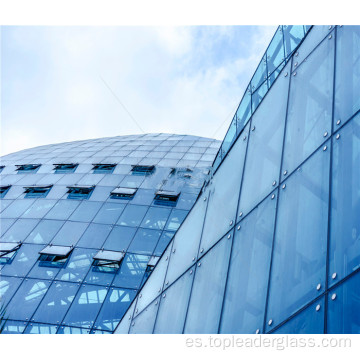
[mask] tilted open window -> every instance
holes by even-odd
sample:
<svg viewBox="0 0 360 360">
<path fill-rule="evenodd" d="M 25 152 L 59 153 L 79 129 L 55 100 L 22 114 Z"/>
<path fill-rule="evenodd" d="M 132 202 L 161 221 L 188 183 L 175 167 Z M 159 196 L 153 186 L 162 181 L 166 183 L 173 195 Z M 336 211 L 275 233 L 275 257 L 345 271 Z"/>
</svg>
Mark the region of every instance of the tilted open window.
<svg viewBox="0 0 360 360">
<path fill-rule="evenodd" d="M 155 170 L 155 166 L 153 165 L 133 165 L 132 168 L 132 175 L 148 175 L 152 174 Z"/>
<path fill-rule="evenodd" d="M 151 256 L 147 265 L 143 281 L 145 281 L 152 272 L 154 269 L 160 258 L 161 257 L 155 256 Z"/>
<path fill-rule="evenodd" d="M 2 172 L 5 167 L 6 166 L 1 165 L 0 168 L 0 174 Z"/>
<path fill-rule="evenodd" d="M 165 190 L 160 190 L 156 192 L 154 200 L 155 200 L 154 203 L 158 205 L 171 206 L 176 206 L 180 193 L 175 191 Z"/>
<path fill-rule="evenodd" d="M 20 248 L 21 244 L 22 243 L 0 243 L 0 264 L 7 264 L 11 263 L 18 249 Z"/>
<path fill-rule="evenodd" d="M 25 191 L 24 190 L 25 195 L 26 193 L 25 198 L 42 198 L 47 196 L 53 185 L 49 185 L 47 186 L 36 186 L 24 187 Z"/>
<path fill-rule="evenodd" d="M 53 170 L 55 170 L 55 173 L 60 173 L 58 174 L 67 173 L 73 173 L 76 169 L 78 165 L 79 164 L 70 163 L 72 164 L 52 164 L 55 166 Z"/>
<path fill-rule="evenodd" d="M 35 173 L 40 168 L 41 164 L 26 164 L 22 165 L 14 165 L 18 168 L 15 170 L 19 173 Z"/>
<path fill-rule="evenodd" d="M 6 185 L 8 186 L 1 186 L 0 189 L 0 198 L 3 198 L 11 187 L 11 185 Z"/>
<path fill-rule="evenodd" d="M 102 249 L 93 257 L 94 261 L 93 263 L 93 267 L 94 271 L 107 272 L 115 273 L 120 267 L 121 262 L 124 257 L 124 252 L 104 250 Z"/>
<path fill-rule="evenodd" d="M 51 244 L 47 246 L 46 247 L 38 253 L 40 254 L 39 261 L 39 266 L 56 267 L 63 267 L 66 263 L 73 249 L 73 247 L 69 246 L 61 246 L 51 245 Z"/>
<path fill-rule="evenodd" d="M 116 166 L 116 164 L 93 164 L 93 173 L 101 173 L 99 174 L 108 173 L 112 173 L 114 170 Z"/>
<path fill-rule="evenodd" d="M 135 195 L 138 189 L 136 188 L 132 188 L 116 187 L 110 194 L 110 198 L 114 199 L 118 199 L 131 200 Z"/>
<path fill-rule="evenodd" d="M 73 186 L 75 187 L 68 187 L 68 199 L 88 199 L 93 191 L 95 187 L 96 186 L 77 186 L 79 187 Z"/>
</svg>

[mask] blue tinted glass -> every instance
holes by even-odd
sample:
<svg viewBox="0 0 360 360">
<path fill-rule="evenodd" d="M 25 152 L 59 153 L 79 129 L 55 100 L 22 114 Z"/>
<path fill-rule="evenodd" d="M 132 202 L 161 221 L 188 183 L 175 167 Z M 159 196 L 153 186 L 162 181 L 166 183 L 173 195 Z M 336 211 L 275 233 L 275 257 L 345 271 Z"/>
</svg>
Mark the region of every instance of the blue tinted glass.
<svg viewBox="0 0 360 360">
<path fill-rule="evenodd" d="M 143 220 L 141 226 L 145 228 L 156 229 L 162 230 L 165 226 L 167 220 L 171 211 L 171 209 L 162 208 L 154 207 L 150 207 Z"/>
<path fill-rule="evenodd" d="M 0 280 L 0 305 L 5 306 L 12 297 L 15 292 L 18 288 L 20 284 L 23 279 L 21 278 L 10 277 L 4 276 L 1 275 Z"/>
<path fill-rule="evenodd" d="M 265 82 L 261 85 L 259 87 L 252 95 L 252 112 L 254 113 L 257 108 L 266 94 L 268 90 L 268 83 L 265 79 Z"/>
<path fill-rule="evenodd" d="M 70 326 L 87 327 L 87 328 L 91 327 L 94 322 L 96 316 L 105 298 L 108 291 L 108 288 L 92 285 L 82 285 L 79 290 L 63 322 L 65 324 Z"/>
<path fill-rule="evenodd" d="M 268 48 L 266 53 L 267 57 L 267 61 L 268 73 L 271 73 L 281 64 L 285 57 L 284 50 L 282 27 L 280 26 L 277 30 Z"/>
<path fill-rule="evenodd" d="M 49 220 L 41 220 L 38 224 L 25 240 L 26 243 L 42 244 L 46 244 L 50 242 L 56 233 L 57 233 L 64 223 L 63 221 Z"/>
<path fill-rule="evenodd" d="M 35 227 L 38 222 L 38 220 L 26 219 L 20 219 L 15 222 L 7 232 L 2 236 L 1 241 L 4 242 L 19 242 L 23 241 L 30 232 Z"/>
<path fill-rule="evenodd" d="M 109 225 L 95 224 L 90 224 L 77 244 L 78 247 L 94 248 L 99 249 L 97 248 L 101 248 L 110 232 L 113 226 Z"/>
<path fill-rule="evenodd" d="M 287 100 L 289 84 L 289 76 L 285 77 L 281 76 L 267 95 L 261 107 L 256 111 L 251 120 L 249 141 L 246 158 L 246 162 L 243 181 L 240 198 L 239 211 L 245 215 L 267 195 L 271 192 L 278 183 L 280 170 L 285 121 Z M 289 73 L 290 64 L 284 69 Z M 279 105 L 274 108 L 275 103 Z"/>
<path fill-rule="evenodd" d="M 195 275 L 184 331 L 186 333 L 217 333 L 220 319 L 220 315 L 225 285 L 224 279 L 227 273 L 231 244 L 231 240 L 226 236 L 214 247 L 198 262 Z"/>
<path fill-rule="evenodd" d="M 24 218 L 41 218 L 55 205 L 56 201 L 57 200 L 52 200 L 38 199 L 26 210 L 22 216 Z"/>
<path fill-rule="evenodd" d="M 18 276 L 22 277 L 26 275 L 34 264 L 34 259 L 37 259 L 39 255 L 39 251 L 43 249 L 43 246 L 41 245 L 23 244 L 19 249 L 16 254 L 14 259 L 11 264 L 6 264 L 1 271 L 1 275 L 7 275 Z"/>
<path fill-rule="evenodd" d="M 26 326 L 26 322 L 21 321 L 17 321 L 7 320 L 5 324 L 5 326 L 2 332 L 2 334 L 22 334 Z"/>
<path fill-rule="evenodd" d="M 111 232 L 103 246 L 106 250 L 122 251 L 126 251 L 137 229 L 136 228 L 119 226 L 115 226 Z"/>
<path fill-rule="evenodd" d="M 342 28 L 338 27 L 337 32 L 336 63 L 335 96 L 335 107 L 334 126 L 336 129 L 338 119 L 343 123 L 349 119 L 354 113 L 360 109 L 360 30 L 359 26 L 343 26 Z"/>
<path fill-rule="evenodd" d="M 150 258 L 150 256 L 144 255 L 133 254 L 127 253 L 121 264 L 120 272 L 115 277 L 113 284 L 113 286 L 128 288 L 132 288 L 136 289 L 140 287 L 140 286 Z"/>
<path fill-rule="evenodd" d="M 240 133 L 250 117 L 252 113 L 251 108 L 251 93 L 250 89 L 247 89 L 236 112 L 237 122 L 237 134 L 241 134 Z"/>
<path fill-rule="evenodd" d="M 332 104 L 333 82 L 334 58 L 334 38 L 324 40 L 324 41 L 296 71 L 296 76 L 292 76 L 290 88 L 289 108 L 288 113 L 286 129 L 283 169 L 289 174 L 317 148 L 326 138 L 331 131 Z"/>
<path fill-rule="evenodd" d="M 255 73 L 251 81 L 251 85 L 252 91 L 253 91 L 259 87 L 259 85 L 263 83 L 267 76 L 267 65 L 266 54 L 261 60 Z"/>
<path fill-rule="evenodd" d="M 190 210 L 194 204 L 197 198 L 197 194 L 187 193 L 182 192 L 177 203 L 177 209 Z"/>
<path fill-rule="evenodd" d="M 32 204 L 35 200 L 36 199 L 26 199 L 22 200 L 19 200 L 15 201 L 8 206 L 2 213 L 2 217 L 5 218 L 17 218 L 21 216 Z"/>
<path fill-rule="evenodd" d="M 188 211 L 173 209 L 175 210 L 172 210 L 171 214 L 168 220 L 166 225 L 165 230 L 170 231 L 177 231 L 183 221 L 188 213 Z"/>
<path fill-rule="evenodd" d="M 0 218 L 0 236 L 2 236 L 8 229 L 16 220 L 14 219 L 4 219 Z"/>
<path fill-rule="evenodd" d="M 115 224 L 120 216 L 125 207 L 125 204 L 121 203 L 109 202 L 110 203 L 105 203 L 97 214 L 94 220 L 94 222 L 98 223 L 109 224 Z"/>
<path fill-rule="evenodd" d="M 144 216 L 148 209 L 149 208 L 145 206 L 131 205 L 127 205 L 127 206 L 120 217 L 117 223 L 119 225 L 137 227 L 139 226 Z"/>
<path fill-rule="evenodd" d="M 223 313 L 221 321 L 220 333 L 253 333 L 262 331 L 264 315 L 273 239 L 276 204 L 276 198 L 272 199 L 271 195 L 243 220 L 240 224 L 240 228 L 235 233 L 225 296 Z"/>
<path fill-rule="evenodd" d="M 359 267 L 360 263 L 360 186 L 360 116 L 357 116 L 338 133 L 339 137 L 333 138 L 333 162 L 332 171 L 331 220 L 330 244 L 329 259 L 329 282 L 331 285 L 346 276 Z M 334 272 L 337 276 L 333 279 Z"/>
<path fill-rule="evenodd" d="M 286 57 L 288 57 L 291 53 L 298 45 L 304 36 L 304 30 L 303 25 L 283 25 L 285 48 Z"/>
<path fill-rule="evenodd" d="M 33 278 L 47 279 L 51 279 L 55 278 L 55 277 L 59 271 L 59 267 L 53 267 L 55 266 L 49 267 L 51 266 L 45 266 L 50 264 L 42 262 L 37 261 L 27 276 Z"/>
<path fill-rule="evenodd" d="M 51 210 L 46 214 L 45 218 L 51 219 L 66 220 L 69 218 L 69 217 L 74 211 L 80 203 L 77 201 L 63 200 L 59 200 Z"/>
<path fill-rule="evenodd" d="M 72 222 L 66 222 L 64 225 L 56 235 L 53 240 L 51 244 L 56 245 L 70 246 L 75 245 L 84 232 L 87 227 L 88 227 L 88 223 Z"/>
<path fill-rule="evenodd" d="M 33 317 L 33 321 L 39 322 L 52 323 L 57 323 L 61 321 L 73 300 L 80 286 L 79 284 L 78 284 L 57 281 L 52 283 L 46 295 L 37 310 Z"/>
<path fill-rule="evenodd" d="M 90 332 L 89 329 L 80 328 L 68 326 L 62 326 L 58 328 L 57 334 L 87 334 Z"/>
<path fill-rule="evenodd" d="M 190 269 L 182 277 L 173 284 L 164 292 L 165 296 L 161 298 L 161 302 L 154 329 L 154 333 L 181 334 L 183 331 L 187 307 L 188 305 L 193 278 L 194 268 Z M 169 321 L 169 314 L 171 314 L 171 321 Z"/>
<path fill-rule="evenodd" d="M 225 136 L 222 144 L 221 147 L 223 153 L 226 154 L 229 150 L 231 146 L 234 142 L 236 137 L 237 131 L 236 130 L 237 123 L 236 116 L 235 116 L 232 121 L 228 130 Z"/>
<path fill-rule="evenodd" d="M 268 78 L 268 87 L 270 88 L 273 84 L 276 79 L 284 67 L 285 65 L 285 61 L 281 63 L 278 68 L 271 73 Z"/>
<path fill-rule="evenodd" d="M 132 204 L 146 205 L 150 205 L 153 202 L 154 198 L 154 190 L 142 189 L 138 189 L 134 198 L 131 202 L 132 202 Z"/>
<path fill-rule="evenodd" d="M 12 319 L 17 320 L 21 320 L 27 318 L 31 318 L 32 315 L 45 294 L 47 290 L 50 285 L 49 281 L 33 279 L 25 279 L 14 296 L 10 302 L 7 306 L 6 311 L 7 316 Z"/>
<path fill-rule="evenodd" d="M 275 331 L 273 333 L 280 334 L 320 334 L 324 333 L 324 318 L 325 310 L 324 312 L 325 302 L 323 297 L 321 300 L 315 302 L 295 316 Z"/>
<path fill-rule="evenodd" d="M 111 269 L 110 270 L 112 271 L 105 271 L 101 268 L 98 266 L 92 266 L 85 279 L 84 283 L 88 283 L 98 285 L 103 285 L 110 286 L 114 277 L 116 272 Z"/>
<path fill-rule="evenodd" d="M 121 289 L 111 288 L 105 300 L 97 318 L 94 328 L 113 331 L 125 313 L 136 294 L 134 290 L 125 289 Z"/>
<path fill-rule="evenodd" d="M 96 250 L 84 249 L 78 248 L 71 253 L 70 258 L 66 264 L 64 268 L 62 268 L 56 277 L 57 280 L 78 282 L 83 280 L 89 270 L 91 265 L 93 262 L 93 257 L 96 253 Z"/>
<path fill-rule="evenodd" d="M 143 229 L 139 228 L 137 232 L 128 249 L 129 252 L 142 254 L 146 254 L 150 255 L 152 254 L 159 239 L 162 231 L 147 229 Z"/>
<path fill-rule="evenodd" d="M 174 233 L 170 232 L 163 232 L 154 251 L 154 255 L 159 256 L 161 256 L 167 246 L 173 237 L 174 235 Z"/>
<path fill-rule="evenodd" d="M 76 221 L 91 222 L 94 217 L 100 208 L 102 204 L 101 202 L 89 201 L 91 202 L 83 201 L 70 217 L 69 220 Z"/>
<path fill-rule="evenodd" d="M 129 333 L 138 334 L 151 334 L 153 331 L 154 324 L 158 309 L 159 303 L 159 299 L 157 299 L 151 303 L 148 307 L 135 318 L 133 320 L 131 324 Z"/>
<path fill-rule="evenodd" d="M 272 320 L 272 327 L 277 325 L 285 319 L 321 293 L 325 286 L 325 277 L 327 238 L 328 205 L 329 187 L 329 162 L 330 146 L 328 142 L 326 151 L 321 149 L 316 153 L 296 172 L 285 182 L 286 187 L 281 187 L 279 195 L 279 207 L 277 213 L 277 222 L 271 273 L 271 277 L 267 316 L 267 321 Z M 319 283 L 321 288 L 317 289 Z"/>
<path fill-rule="evenodd" d="M 29 323 L 24 332 L 24 334 L 55 334 L 57 330 L 57 326 L 53 325 L 41 324 L 33 323 Z"/>
<path fill-rule="evenodd" d="M 360 273 L 357 273 L 338 287 L 329 292 L 328 303 L 327 333 L 338 334 L 360 334 L 360 300 L 359 296 L 360 280 Z"/>
</svg>

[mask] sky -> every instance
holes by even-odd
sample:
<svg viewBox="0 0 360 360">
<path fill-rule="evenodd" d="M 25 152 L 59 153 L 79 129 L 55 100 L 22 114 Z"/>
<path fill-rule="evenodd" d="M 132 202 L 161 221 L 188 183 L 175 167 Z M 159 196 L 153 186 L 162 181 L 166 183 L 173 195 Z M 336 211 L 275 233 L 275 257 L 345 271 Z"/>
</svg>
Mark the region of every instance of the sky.
<svg viewBox="0 0 360 360">
<path fill-rule="evenodd" d="M 41 145 L 94 138 L 145 133 L 173 133 L 212 137 L 222 140 L 248 83 L 275 31 L 277 26 L 200 26 L 178 27 L 142 27 L 26 26 L 1 26 L 1 155 Z"/>
</svg>

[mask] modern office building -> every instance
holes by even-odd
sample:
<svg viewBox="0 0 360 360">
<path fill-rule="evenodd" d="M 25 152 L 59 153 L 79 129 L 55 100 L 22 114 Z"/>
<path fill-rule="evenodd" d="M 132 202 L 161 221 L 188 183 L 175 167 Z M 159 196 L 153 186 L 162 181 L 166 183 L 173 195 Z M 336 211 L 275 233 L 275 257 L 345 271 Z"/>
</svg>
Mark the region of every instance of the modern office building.
<svg viewBox="0 0 360 360">
<path fill-rule="evenodd" d="M 0 290 L 1 302 L 5 307 L 5 333 L 107 333 L 112 332 L 154 267 L 176 231 L 196 201 L 220 145 L 219 141 L 198 137 L 161 134 L 115 137 L 44 146 L 15 153 L 2 158 L 1 187 Z"/>
<path fill-rule="evenodd" d="M 158 162 L 143 160 L 137 152 L 161 151 L 158 144 L 155 150 L 131 147 L 150 146 L 138 138 L 115 138 L 43 147 L 14 154 L 5 158 L 2 220 L 8 229 L 1 238 L 5 261 L 0 273 L 10 282 L 2 284 L 9 310 L 8 332 L 11 326 L 21 332 L 214 333 L 360 333 L 360 26 L 279 26 L 246 90 L 219 150 L 214 140 L 190 137 L 192 148 L 198 143 L 203 155 L 188 159 L 186 153 L 169 164 L 166 149 L 156 158 Z M 79 164 L 74 173 L 65 175 L 55 183 L 53 167 Z M 157 243 L 150 248 L 148 238 L 137 240 L 138 232 L 159 231 Z M 180 141 L 174 147 L 182 147 L 189 137 L 168 136 L 164 141 Z M 147 207 L 141 220 L 137 210 L 126 215 L 126 209 L 140 205 Z M 110 226 L 109 234 L 98 236 L 92 226 Z M 110 169 L 94 168 L 100 165 L 108 167 L 116 165 L 112 174 L 95 174 Z M 185 209 L 181 200 L 182 194 L 193 194 Z M 121 207 L 115 221 L 110 215 L 112 206 Z M 133 140 L 120 149 L 114 144 L 122 140 Z M 79 147 L 84 147 L 89 154 L 77 156 Z M 40 191 L 46 199 L 33 199 L 33 194 Z M 133 228 L 133 235 L 123 235 L 124 228 Z M 134 160 L 121 150 L 134 151 Z M 161 166 L 168 168 L 155 180 Z M 215 159 L 209 172 L 208 167 L 211 156 Z M 58 229 L 48 221 L 62 223 Z M 177 232 L 163 240 L 164 233 Z M 155 140 L 154 134 L 141 139 Z M 24 175 L 24 171 L 37 171 L 35 174 Z M 116 183 L 116 173 L 124 177 Z M 52 201 L 45 210 L 45 201 Z M 46 176 L 37 178 L 43 170 Z M 77 261 L 76 252 L 83 256 Z"/>
</svg>

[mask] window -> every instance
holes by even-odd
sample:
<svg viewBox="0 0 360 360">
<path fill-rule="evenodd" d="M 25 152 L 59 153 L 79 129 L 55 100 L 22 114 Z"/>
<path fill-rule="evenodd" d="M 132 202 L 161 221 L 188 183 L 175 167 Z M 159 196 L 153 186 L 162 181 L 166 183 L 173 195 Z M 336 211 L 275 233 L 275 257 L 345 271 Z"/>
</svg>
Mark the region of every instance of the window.
<svg viewBox="0 0 360 360">
<path fill-rule="evenodd" d="M 114 170 L 116 166 L 116 164 L 93 164 L 93 173 L 103 174 L 106 173 L 112 173 Z"/>
<path fill-rule="evenodd" d="M 33 198 L 46 197 L 52 187 L 52 185 L 48 185 L 50 186 L 45 186 L 37 187 L 39 186 L 24 187 L 25 191 L 24 190 L 25 195 L 26 193 L 25 198 Z"/>
<path fill-rule="evenodd" d="M 68 199 L 88 199 L 93 191 L 95 187 L 96 186 L 85 186 L 83 187 L 68 187 Z"/>
<path fill-rule="evenodd" d="M 155 166 L 153 165 L 133 165 L 132 170 L 132 175 L 148 175 L 152 174 L 155 170 Z"/>
<path fill-rule="evenodd" d="M 117 187 L 111 192 L 110 197 L 112 199 L 119 199 L 130 200 L 133 198 L 137 191 L 137 188 L 133 188 Z"/>
<path fill-rule="evenodd" d="M 17 243 L 0 243 L 0 264 L 7 264 L 11 263 L 15 255 L 17 250 L 20 248 L 21 244 Z"/>
<path fill-rule="evenodd" d="M 0 174 L 2 172 L 5 167 L 6 166 L 0 166 Z"/>
<path fill-rule="evenodd" d="M 6 185 L 8 186 L 1 186 L 0 189 L 0 198 L 4 198 L 9 189 L 10 189 L 11 185 Z"/>
<path fill-rule="evenodd" d="M 154 203 L 158 205 L 171 206 L 176 206 L 176 204 L 180 194 L 179 192 L 171 191 L 161 190 L 155 193 L 155 199 Z"/>
<path fill-rule="evenodd" d="M 150 275 L 152 271 L 153 271 L 156 265 L 160 258 L 159 256 L 152 256 L 149 261 L 147 265 L 146 270 L 144 276 L 143 282 L 145 282 Z"/>
<path fill-rule="evenodd" d="M 69 173 L 73 173 L 76 169 L 78 165 L 79 164 L 52 164 L 55 166 L 53 170 L 55 170 L 55 173 L 58 174 Z"/>
<path fill-rule="evenodd" d="M 18 168 L 15 170 L 19 173 L 17 174 L 24 173 L 28 173 L 30 172 L 35 173 L 39 169 L 41 165 L 39 164 L 26 164 L 24 165 L 14 165 Z"/>
<path fill-rule="evenodd" d="M 125 254 L 124 255 L 124 252 L 115 251 L 101 250 L 92 258 L 94 258 L 93 267 L 94 271 L 115 273 L 120 268 L 120 264 Z"/>
<path fill-rule="evenodd" d="M 39 266 L 58 267 L 63 267 L 67 261 L 68 258 L 73 248 L 72 246 L 58 246 L 52 245 L 50 244 L 40 251 L 39 264 Z"/>
</svg>

